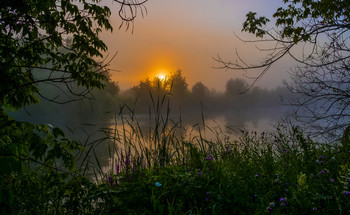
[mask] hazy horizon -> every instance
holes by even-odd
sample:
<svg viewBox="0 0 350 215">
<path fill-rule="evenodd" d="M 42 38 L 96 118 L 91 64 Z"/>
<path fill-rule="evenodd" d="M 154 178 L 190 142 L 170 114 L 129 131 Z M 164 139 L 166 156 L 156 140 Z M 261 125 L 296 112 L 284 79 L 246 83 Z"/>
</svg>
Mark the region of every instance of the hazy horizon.
<svg viewBox="0 0 350 215">
<path fill-rule="evenodd" d="M 226 81 L 232 78 L 245 78 L 244 74 L 253 78 L 257 73 L 250 71 L 248 73 L 239 71 L 226 71 L 213 68 L 221 65 L 212 58 L 219 55 L 224 59 L 232 61 L 238 59 L 235 55 L 235 50 L 250 63 L 258 63 L 265 57 L 259 53 L 253 44 L 244 43 L 236 38 L 233 32 L 246 39 L 254 39 L 253 35 L 241 32 L 242 24 L 245 19 L 245 15 L 250 11 L 255 11 L 259 14 L 271 18 L 273 12 L 284 3 L 271 0 L 260 2 L 255 0 L 241 1 L 236 0 L 232 1 L 226 0 L 217 1 L 203 0 L 194 0 L 189 2 L 185 0 L 172 1 L 168 0 L 151 0 L 145 4 L 148 13 L 142 18 L 140 13 L 135 21 L 133 30 L 119 29 L 120 20 L 115 12 L 118 8 L 113 4 L 109 4 L 112 11 L 111 21 L 114 28 L 113 33 L 103 33 L 102 38 L 109 47 L 109 57 L 118 51 L 116 58 L 111 62 L 110 69 L 121 71 L 119 72 L 112 71 L 112 80 L 117 82 L 123 91 L 138 84 L 139 80 L 143 80 L 148 77 L 152 79 L 160 73 L 170 74 L 180 68 L 186 75 L 189 87 L 200 81 L 210 89 L 215 89 L 219 91 L 224 91 Z M 283 80 L 289 78 L 288 71 L 291 66 L 287 60 L 283 60 L 274 66 L 257 82 L 255 86 L 271 89 L 281 85 Z M 246 78 L 247 82 L 251 82 L 250 78 Z"/>
</svg>

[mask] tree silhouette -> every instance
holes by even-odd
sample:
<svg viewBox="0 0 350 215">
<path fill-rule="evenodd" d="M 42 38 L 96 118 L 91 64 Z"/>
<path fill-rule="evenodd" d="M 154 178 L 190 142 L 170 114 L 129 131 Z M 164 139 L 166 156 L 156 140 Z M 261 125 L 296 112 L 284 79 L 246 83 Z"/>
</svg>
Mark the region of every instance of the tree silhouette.
<svg viewBox="0 0 350 215">
<path fill-rule="evenodd" d="M 192 97 L 196 99 L 197 100 L 203 101 L 203 100 L 207 99 L 208 95 L 209 97 L 210 92 L 208 88 L 201 82 L 197 82 L 192 88 L 191 93 Z"/>
<path fill-rule="evenodd" d="M 183 75 L 181 70 L 177 70 L 176 72 L 172 73 L 169 79 L 170 86 L 170 93 L 172 94 L 173 98 L 177 99 L 186 98 L 189 94 L 188 85 L 186 81 L 186 79 Z"/>
<path fill-rule="evenodd" d="M 62 103 L 66 102 L 57 97 L 47 98 L 40 89 L 40 85 L 46 84 L 62 91 L 65 87 L 67 92 L 74 96 L 86 96 L 92 88 L 102 88 L 107 80 L 108 61 L 103 60 L 103 53 L 107 51 L 107 47 L 98 35 L 102 30 L 113 31 L 109 19 L 111 12 L 108 7 L 99 5 L 99 0 L 88 1 L 84 0 L 75 1 L 71 0 L 0 0 L 0 7 L 0 149 L 0 158 L 1 162 L 0 175 L 1 214 L 16 214 L 17 207 L 29 199 L 35 199 L 35 209 L 29 208 L 24 209 L 27 213 L 42 214 L 49 213 L 46 206 L 51 204 L 48 199 L 43 198 L 43 191 L 51 187 L 48 181 L 55 181 L 63 187 L 74 177 L 79 177 L 76 164 L 76 153 L 84 154 L 84 146 L 75 141 L 66 138 L 62 130 L 51 125 L 37 125 L 12 119 L 8 114 L 7 109 L 19 109 L 31 104 L 39 103 L 38 95 L 53 102 Z M 136 0 L 115 0 L 120 6 L 119 15 L 124 23 L 133 21 L 136 15 L 136 9 L 142 7 L 143 3 Z M 67 213 L 76 214 L 83 209 L 78 207 Z M 111 93 L 115 93 L 120 90 L 114 85 Z M 30 187 L 25 191 L 16 187 Z M 72 90 L 85 88 L 78 92 Z"/>
<path fill-rule="evenodd" d="M 38 103 L 37 95 L 44 97 L 37 84 L 45 84 L 53 86 L 59 89 L 66 87 L 68 92 L 73 95 L 82 96 L 86 95 L 92 87 L 103 88 L 101 81 L 106 80 L 106 72 L 109 61 L 103 60 L 103 52 L 107 51 L 107 45 L 99 38 L 99 34 L 102 30 L 113 31 L 109 19 L 111 12 L 108 7 L 99 5 L 97 1 L 89 1 L 83 0 L 78 4 L 68 0 L 49 0 L 27 1 L 21 0 L 17 1 L 5 0 L 0 2 L 0 67 L 1 71 L 0 100 L 0 105 L 16 108 L 20 108 L 31 103 Z M 145 1 L 126 0 L 128 1 L 117 1 L 120 5 L 119 14 L 124 23 L 133 21 L 136 15 L 136 9 L 141 7 Z M 87 90 L 80 92 L 73 92 L 74 85 L 83 86 Z M 55 97 L 46 99 L 56 102 L 65 102 Z"/>
<path fill-rule="evenodd" d="M 245 80 L 238 78 L 236 79 L 231 79 L 226 82 L 226 86 L 225 95 L 230 98 L 235 97 L 241 94 L 242 94 L 248 90 L 248 84 Z"/>
<path fill-rule="evenodd" d="M 222 64 L 222 68 L 236 70 L 260 70 L 259 74 L 255 81 L 259 80 L 269 69 L 273 64 L 288 56 L 294 60 L 299 66 L 292 71 L 293 83 L 288 84 L 289 88 L 294 92 L 300 95 L 299 101 L 290 103 L 295 108 L 291 115 L 302 124 L 307 124 L 315 132 L 317 127 L 317 133 L 331 134 L 333 138 L 339 135 L 349 123 L 350 112 L 348 107 L 350 100 L 348 94 L 349 83 L 350 53 L 349 35 L 350 27 L 350 1 L 342 0 L 329 1 L 325 0 L 314 1 L 304 0 L 296 0 L 292 1 L 283 1 L 287 7 L 279 7 L 274 15 L 276 28 L 268 28 L 269 19 L 265 17 L 257 17 L 255 12 L 249 12 L 241 30 L 254 34 L 260 39 L 253 41 L 244 41 L 259 44 L 271 44 L 271 48 L 258 48 L 258 50 L 266 54 L 265 60 L 259 63 L 248 63 L 239 56 L 237 61 L 227 61 L 218 56 L 217 60 Z M 298 44 L 304 46 L 300 50 Z"/>
</svg>

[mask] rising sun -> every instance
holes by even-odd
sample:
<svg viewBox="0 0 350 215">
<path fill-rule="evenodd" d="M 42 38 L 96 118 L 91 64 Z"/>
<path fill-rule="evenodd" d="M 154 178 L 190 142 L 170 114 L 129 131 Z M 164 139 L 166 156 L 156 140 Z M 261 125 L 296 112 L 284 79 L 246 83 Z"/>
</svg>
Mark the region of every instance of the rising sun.
<svg viewBox="0 0 350 215">
<path fill-rule="evenodd" d="M 166 79 L 166 75 L 164 74 L 158 74 L 157 77 L 158 78 L 162 81 L 164 81 Z"/>
</svg>

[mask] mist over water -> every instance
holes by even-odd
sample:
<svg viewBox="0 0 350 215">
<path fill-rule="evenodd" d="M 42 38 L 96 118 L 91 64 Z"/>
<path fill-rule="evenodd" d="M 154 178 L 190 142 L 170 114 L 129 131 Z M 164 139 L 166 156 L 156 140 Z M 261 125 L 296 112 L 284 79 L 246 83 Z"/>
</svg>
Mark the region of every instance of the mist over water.
<svg viewBox="0 0 350 215">
<path fill-rule="evenodd" d="M 248 84 L 242 79 L 231 79 L 227 81 L 225 92 L 218 92 L 214 90 L 210 90 L 203 84 L 199 82 L 190 89 L 182 72 L 179 70 L 171 75 L 167 80 L 142 80 L 139 85 L 122 92 L 120 90 L 117 83 L 108 81 L 104 90 L 93 90 L 90 95 L 91 99 L 85 99 L 65 104 L 58 104 L 44 100 L 38 105 L 32 105 L 22 110 L 9 114 L 18 120 L 51 125 L 63 129 L 67 137 L 78 141 L 88 149 L 93 149 L 93 153 L 88 154 L 87 158 L 93 163 L 98 163 L 104 171 L 108 172 L 113 165 L 113 158 L 118 150 L 127 148 L 124 142 L 141 142 L 145 147 L 153 142 L 155 133 L 164 134 L 174 131 L 175 138 L 190 142 L 199 142 L 198 138 L 213 142 L 233 142 L 239 138 L 243 131 L 259 133 L 273 131 L 288 107 L 282 104 L 281 97 L 288 99 L 293 98 L 286 88 L 282 87 L 270 90 L 263 89 L 256 87 L 249 88 Z M 46 92 L 48 97 L 55 97 L 57 93 L 63 99 L 65 93 L 56 92 L 41 85 L 42 92 Z M 77 91 L 82 90 L 77 87 Z"/>
</svg>

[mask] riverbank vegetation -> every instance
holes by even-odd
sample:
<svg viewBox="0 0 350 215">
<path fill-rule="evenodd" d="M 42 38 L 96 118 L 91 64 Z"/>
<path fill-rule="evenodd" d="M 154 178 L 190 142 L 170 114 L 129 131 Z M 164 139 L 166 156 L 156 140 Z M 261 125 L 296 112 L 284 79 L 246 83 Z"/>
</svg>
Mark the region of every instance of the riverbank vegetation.
<svg viewBox="0 0 350 215">
<path fill-rule="evenodd" d="M 301 64 L 294 74 L 295 85 L 288 86 L 302 96 L 294 105 L 297 122 L 302 123 L 310 130 L 329 122 L 320 128 L 322 132 L 331 131 L 331 141 L 327 142 L 310 138 L 300 127 L 293 125 L 277 125 L 275 131 L 259 133 L 242 130 L 237 140 L 207 125 L 202 109 L 196 109 L 202 120 L 192 127 L 197 130 L 194 135 L 187 135 L 182 119 L 174 120 L 171 116 L 172 104 L 179 105 L 193 102 L 220 112 L 225 105 L 233 106 L 233 110 L 253 107 L 252 100 L 262 106 L 276 92 L 252 88 L 247 92 L 248 100 L 237 99 L 236 93 L 248 89 L 243 80 L 228 80 L 225 92 L 219 96 L 199 82 L 190 90 L 181 71 L 174 72 L 170 80 L 143 81 L 127 93 L 129 99 L 114 112 L 115 123 L 101 128 L 103 136 L 96 138 L 86 130 L 87 138 L 78 140 L 69 139 L 63 130 L 49 123 L 30 122 L 13 118 L 9 112 L 24 110 L 29 106 L 44 100 L 59 104 L 91 98 L 91 92 L 112 107 L 119 92 L 118 84 L 110 82 L 108 75 L 108 60 L 101 58 L 108 48 L 98 35 L 102 30 L 113 31 L 109 19 L 111 12 L 109 8 L 99 5 L 99 1 L 76 1 L 62 0 L 13 1 L 5 0 L 0 2 L 0 106 L 0 214 L 346 214 L 350 213 L 350 140 L 348 87 L 349 55 L 348 35 L 349 29 L 349 1 L 331 1 L 283 0 L 287 7 L 278 9 L 274 15 L 277 30 L 266 27 L 268 19 L 249 12 L 243 26 L 243 30 L 254 34 L 265 42 L 275 42 L 274 48 L 260 50 L 268 52 L 268 58 L 261 64 L 247 64 L 243 61 L 225 61 L 218 57 L 223 69 L 243 70 L 262 69 L 258 79 L 278 60 L 288 55 Z M 118 13 L 122 22 L 121 27 L 131 28 L 137 14 L 147 13 L 144 5 L 147 1 L 125 0 L 116 2 L 120 7 Z M 301 42 L 310 45 L 312 52 L 299 59 L 290 50 Z M 150 123 L 146 134 L 134 115 L 141 111 L 146 112 Z M 75 115 L 84 118 L 90 117 L 88 112 L 73 110 L 68 117 Z M 132 106 L 134 100 L 140 102 L 142 106 Z M 329 41 L 320 44 L 319 36 Z M 208 132 L 214 134 L 212 138 L 205 137 Z M 103 165 L 101 160 L 107 161 L 109 165 Z M 94 91 L 105 87 L 106 91 Z M 55 90 L 63 94 L 51 94 Z M 39 115 L 45 114 L 37 110 Z"/>
<path fill-rule="evenodd" d="M 33 151 L 32 156 L 38 159 L 34 163 L 32 157 L 23 157 L 23 151 L 12 151 L 22 157 L 20 161 L 2 169 L 8 171 L 7 177 L 2 177 L 2 213 L 13 214 L 262 214 L 266 213 L 277 214 L 345 214 L 350 211 L 350 134 L 347 128 L 340 142 L 332 144 L 318 143 L 304 136 L 301 130 L 296 127 L 289 128 L 279 125 L 274 133 L 258 133 L 242 131 L 239 140 L 224 139 L 217 134 L 217 140 L 205 139 L 201 133 L 210 132 L 201 126 L 199 136 L 193 136 L 189 141 L 177 134 L 183 129 L 180 124 L 167 121 L 166 115 L 155 115 L 150 129 L 152 133 L 146 138 L 138 128 L 138 123 L 132 120 L 128 123 L 134 130 L 122 130 L 124 137 L 114 128 L 105 129 L 106 138 L 100 141 L 109 141 L 110 168 L 106 171 L 100 166 L 95 149 L 96 144 L 71 142 L 64 138 L 59 129 L 39 124 L 40 136 L 45 137 L 45 141 L 39 142 L 37 137 L 29 132 L 22 136 L 32 143 L 29 147 Z M 10 126 L 28 130 L 27 124 L 9 121 L 4 126 L 2 131 Z M 90 155 L 96 158 L 96 162 L 81 160 Z M 50 145 L 55 139 L 60 138 L 60 145 Z M 82 174 L 84 171 L 90 174 L 90 178 Z M 75 158 L 80 157 L 77 166 Z"/>
</svg>

